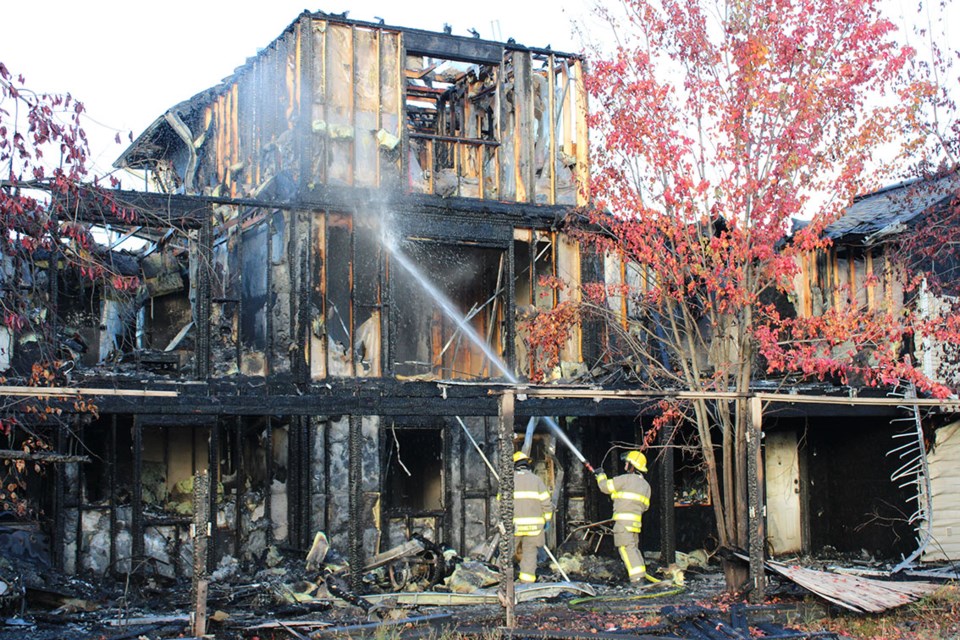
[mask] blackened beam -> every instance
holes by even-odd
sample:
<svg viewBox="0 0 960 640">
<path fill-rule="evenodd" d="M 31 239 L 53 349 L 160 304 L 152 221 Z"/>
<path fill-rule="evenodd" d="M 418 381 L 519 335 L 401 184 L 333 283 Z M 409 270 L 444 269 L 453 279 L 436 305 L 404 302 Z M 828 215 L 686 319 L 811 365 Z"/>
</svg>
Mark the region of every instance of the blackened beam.
<svg viewBox="0 0 960 640">
<path fill-rule="evenodd" d="M 79 202 L 68 202 L 72 214 L 82 221 L 95 224 L 133 225 L 149 228 L 164 228 L 199 229 L 215 205 L 227 205 L 246 209 L 301 210 L 315 211 L 323 209 L 353 211 L 360 207 L 384 207 L 403 214 L 430 213 L 446 217 L 461 215 L 464 221 L 481 218 L 487 223 L 529 226 L 540 228 L 555 226 L 571 212 L 572 207 L 565 205 L 543 205 L 528 203 L 514 203 L 459 197 L 447 198 L 429 194 L 406 194 L 383 189 L 370 189 L 349 187 L 322 186 L 304 190 L 296 200 L 239 198 L 155 193 L 127 190 L 86 188 L 81 190 Z M 131 219 L 125 212 L 132 212 L 136 215 Z M 44 189 L 43 184 L 32 188 Z"/>
<path fill-rule="evenodd" d="M 14 459 L 26 460 L 40 462 L 60 462 L 65 463 L 82 462 L 86 463 L 91 461 L 88 456 L 80 455 L 72 455 L 47 452 L 27 452 L 20 450 L 14 450 L 0 449 L 0 458 L 5 460 Z"/>
<path fill-rule="evenodd" d="M 547 48 L 528 47 L 514 42 L 504 42 L 390 25 L 349 19 L 342 15 L 317 12 L 310 15 L 315 19 L 370 28 L 385 29 L 402 32 L 407 53 L 413 53 L 463 62 L 499 64 L 503 56 L 503 50 L 520 51 L 528 51 L 534 54 L 545 55 L 551 54 L 572 59 L 583 60 L 582 55 L 557 51 Z"/>
<path fill-rule="evenodd" d="M 228 205 L 247 209 L 316 210 L 323 209 L 353 211 L 359 206 L 388 208 L 399 213 L 432 213 L 445 216 L 460 215 L 465 219 L 482 218 L 489 223 L 506 223 L 541 228 L 555 226 L 571 212 L 571 206 L 505 202 L 459 197 L 446 198 L 428 194 L 407 194 L 385 190 L 329 186 L 304 190 L 296 200 L 262 199 L 152 193 L 126 190 L 83 190 L 79 203 L 71 207 L 77 217 L 85 222 L 130 225 L 131 221 L 120 216 L 125 209 L 136 214 L 132 224 L 149 228 L 166 228 L 199 229 L 214 205 Z"/>
<path fill-rule="evenodd" d="M 543 227 L 550 227 L 562 220 L 572 211 L 573 207 L 566 205 L 550 205 L 496 201 L 462 197 L 443 197 L 431 194 L 409 194 L 393 190 L 320 185 L 313 188 L 306 188 L 299 194 L 299 202 L 282 204 L 288 208 L 317 210 L 323 209 L 353 211 L 362 208 L 372 209 L 383 208 L 394 213 L 409 214 L 423 213 L 441 215 L 447 218 L 451 216 L 461 216 L 465 219 L 478 218 L 491 223 L 505 223 Z M 276 202 L 269 206 L 280 207 Z"/>
<path fill-rule="evenodd" d="M 131 413 L 155 416 L 181 416 L 183 424 L 212 415 L 308 416 L 313 415 L 373 415 L 418 418 L 416 417 L 497 416 L 496 393 L 490 393 L 495 387 L 499 393 L 504 388 L 481 385 L 451 385 L 432 382 L 404 382 L 363 379 L 346 383 L 311 385 L 298 391 L 293 384 L 252 387 L 248 382 L 230 384 L 216 381 L 186 385 L 170 385 L 177 389 L 175 396 L 150 395 L 151 389 L 92 398 L 101 413 Z M 517 402 L 516 414 L 522 417 L 560 415 L 586 417 L 656 415 L 658 411 L 656 401 L 639 402 L 636 398 L 607 399 L 599 403 L 588 397 L 527 398 Z M 896 407 L 833 405 L 783 406 L 768 412 L 769 417 L 790 418 L 809 416 L 862 416 L 889 417 L 896 411 Z"/>
<path fill-rule="evenodd" d="M 153 193 L 115 189 L 103 189 L 85 188 L 80 191 L 79 203 L 71 199 L 68 205 L 72 215 L 81 221 L 96 224 L 133 225 L 148 228 L 168 228 L 197 229 L 201 227 L 203 219 L 209 217 L 213 202 L 208 198 L 182 195 Z"/>
</svg>

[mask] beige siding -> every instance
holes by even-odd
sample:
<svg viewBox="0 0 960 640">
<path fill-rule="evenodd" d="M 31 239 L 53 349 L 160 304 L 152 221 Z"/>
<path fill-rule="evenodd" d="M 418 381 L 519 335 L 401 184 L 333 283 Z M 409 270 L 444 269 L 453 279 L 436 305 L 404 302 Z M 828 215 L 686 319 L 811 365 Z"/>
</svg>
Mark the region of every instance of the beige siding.
<svg viewBox="0 0 960 640">
<path fill-rule="evenodd" d="M 921 559 L 928 562 L 960 559 L 960 421 L 938 429 L 934 447 L 928 457 L 933 503 L 932 541 Z"/>
</svg>

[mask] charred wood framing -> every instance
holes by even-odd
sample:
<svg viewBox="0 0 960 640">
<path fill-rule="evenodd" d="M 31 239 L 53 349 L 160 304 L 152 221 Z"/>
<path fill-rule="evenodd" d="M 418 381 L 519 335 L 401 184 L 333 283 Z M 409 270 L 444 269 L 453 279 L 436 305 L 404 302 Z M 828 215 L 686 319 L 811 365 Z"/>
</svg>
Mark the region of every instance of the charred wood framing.
<svg viewBox="0 0 960 640">
<path fill-rule="evenodd" d="M 56 470 L 54 490 L 54 503 L 55 507 L 54 516 L 54 530 L 59 539 L 64 539 L 66 529 L 64 516 L 66 471 L 61 467 Z M 66 438 L 65 425 L 59 425 L 56 431 L 55 440 L 55 451 L 59 454 L 65 454 Z M 58 548 L 54 553 L 54 562 L 59 569 L 64 567 L 63 550 Z"/>
<path fill-rule="evenodd" d="M 351 416 L 349 422 L 348 450 L 349 462 L 349 514 L 350 518 L 349 539 L 349 561 L 352 568 L 351 579 L 353 589 L 358 592 L 362 587 L 362 581 L 363 573 L 361 569 L 364 565 L 363 538 L 364 524 L 363 501 L 362 439 L 362 422 L 360 416 Z"/>
<path fill-rule="evenodd" d="M 136 572 L 140 564 L 145 558 L 145 535 L 142 486 L 138 480 L 143 476 L 143 452 L 142 420 L 140 416 L 134 415 L 132 425 L 132 444 L 133 478 L 137 480 L 132 483 L 131 500 L 131 511 L 132 561 L 135 565 L 131 568 L 131 572 Z"/>
<path fill-rule="evenodd" d="M 265 372 L 267 376 L 277 370 L 274 355 L 275 342 L 274 311 L 277 306 L 277 297 L 274 287 L 274 235 L 277 231 L 275 224 L 277 216 L 272 214 L 268 214 L 263 224 L 265 225 L 266 265 L 264 272 L 265 283 L 264 281 L 265 296 L 263 304 L 265 319 L 264 329 L 265 333 L 263 349 L 265 365 Z"/>
<path fill-rule="evenodd" d="M 657 495 L 667 497 L 675 496 L 675 462 L 673 446 L 676 429 L 676 424 L 670 423 L 662 426 L 658 435 L 658 443 L 661 448 L 657 461 L 659 470 L 657 479 L 658 483 Z M 660 558 L 674 558 L 676 554 L 676 512 L 674 501 L 668 498 L 660 501 L 661 508 L 660 519 Z"/>
<path fill-rule="evenodd" d="M 75 481 L 70 488 L 71 499 L 66 502 L 65 506 L 76 509 L 77 515 L 75 527 L 73 534 L 77 542 L 75 549 L 74 566 L 79 567 L 81 566 L 83 547 L 81 543 L 82 539 L 84 505 L 82 500 L 83 494 L 83 488 L 86 484 L 86 464 L 77 464 Z M 85 441 L 83 424 L 78 419 L 74 426 L 74 431 L 77 441 L 81 443 Z"/>
<path fill-rule="evenodd" d="M 515 549 L 514 530 L 514 504 L 513 500 L 514 486 L 514 467 L 512 458 L 514 450 L 513 438 L 515 421 L 514 409 L 515 405 L 515 395 L 508 390 L 500 396 L 498 404 L 498 445 L 499 461 L 498 465 L 500 478 L 498 528 L 501 535 L 499 542 L 499 568 L 501 579 L 499 590 L 505 609 L 505 625 L 508 629 L 516 626 L 513 558 Z"/>
<path fill-rule="evenodd" d="M 305 538 L 303 522 L 301 516 L 300 504 L 303 499 L 306 471 L 301 468 L 300 458 L 297 452 L 303 448 L 301 420 L 298 416 L 290 419 L 288 428 L 289 432 L 287 452 L 288 456 L 288 483 L 287 518 L 289 525 L 289 538 L 292 548 L 303 549 L 305 545 Z"/>
<path fill-rule="evenodd" d="M 148 292 L 159 313 L 135 325 L 162 338 L 126 348 L 143 368 L 107 372 L 91 361 L 71 372 L 77 388 L 0 387 L 0 395 L 42 395 L 70 415 L 76 398 L 89 396 L 102 415 L 75 433 L 109 461 L 103 474 L 73 462 L 77 448 L 62 429 L 57 435 L 53 527 L 58 565 L 90 563 L 90 530 L 83 513 L 110 511 L 109 571 L 124 571 L 128 526 L 132 539 L 131 570 L 141 571 L 159 527 L 177 558 L 190 521 L 146 483 L 161 467 L 167 476 L 155 481 L 162 490 L 202 473 L 211 485 L 202 505 L 213 525 L 201 576 L 228 553 L 246 560 L 265 550 L 250 551 L 250 540 L 303 550 L 321 530 L 348 556 L 356 589 L 367 557 L 397 529 L 432 528 L 438 542 L 454 544 L 462 554 L 500 528 L 501 558 L 512 558 L 512 459 L 514 426 L 534 416 L 558 416 L 573 442 L 603 454 L 603 433 L 637 439 L 668 393 L 633 393 L 619 377 L 627 363 L 609 362 L 619 349 L 597 319 L 574 326 L 556 368 L 566 381 L 589 370 L 602 385 L 507 385 L 490 355 L 467 343 L 465 325 L 452 320 L 380 241 L 388 230 L 472 322 L 480 337 L 521 379 L 532 372 L 517 315 L 555 307 L 576 294 L 550 291 L 540 277 L 571 274 L 571 287 L 628 275 L 628 267 L 576 243 L 564 225 L 588 201 L 587 97 L 581 57 L 548 50 L 354 21 L 328 14 L 303 12 L 285 32 L 221 84 L 167 110 L 123 155 L 117 165 L 146 169 L 162 190 L 195 192 L 191 195 L 89 190 L 72 209 L 93 226 L 109 223 L 150 241 L 164 267 L 150 266 L 151 277 L 172 276 L 175 284 Z M 560 496 L 557 524 L 597 511 L 592 480 L 562 449 L 548 462 Z M 678 513 L 674 513 L 674 426 L 661 430 L 656 470 L 661 558 L 676 552 Z M 754 590 L 761 594 L 763 477 L 758 410 L 748 445 L 750 552 Z M 395 427 L 431 470 L 429 498 L 419 484 L 389 494 L 390 431 Z M 853 401 L 846 404 L 802 404 L 766 398 L 776 419 L 822 416 L 891 417 L 897 407 Z M 502 483 L 498 508 L 496 482 L 474 460 L 466 438 L 475 435 L 487 451 L 497 445 Z M 73 294 L 55 253 L 45 293 L 53 304 Z M 504 570 L 508 627 L 514 626 L 511 564 Z M 850 389 L 797 387 L 801 392 L 847 394 Z M 122 253 L 126 269 L 139 273 L 133 254 Z M 53 315 L 50 337 L 69 314 Z M 221 481 L 235 502 L 217 499 Z M 145 516 L 154 505 L 165 510 L 161 518 Z M 257 500 L 264 499 L 252 515 L 244 500 Z M 821 279 L 814 259 L 804 272 Z M 115 208 L 136 211 L 135 223 Z M 862 263 L 874 275 L 869 249 Z M 177 353 L 147 354 L 165 347 Z"/>
<path fill-rule="evenodd" d="M 211 555 L 208 548 L 208 530 L 216 519 L 212 515 L 216 511 L 210 511 L 210 506 L 215 504 L 215 499 L 211 500 L 211 494 L 216 495 L 216 483 L 207 472 L 195 472 L 193 484 L 193 560 L 192 601 L 196 607 L 194 611 L 194 633 L 200 636 L 204 635 L 206 623 L 206 596 Z"/>
<path fill-rule="evenodd" d="M 117 574 L 117 538 L 118 522 L 116 506 L 118 490 L 117 463 L 119 459 L 117 443 L 117 415 L 110 415 L 110 422 L 107 466 L 108 474 L 109 527 L 110 533 L 110 545 L 109 549 L 110 557 L 111 573 Z"/>
<path fill-rule="evenodd" d="M 512 240 L 507 246 L 507 291 L 505 312 L 507 320 L 506 325 L 506 343 L 504 351 L 505 361 L 510 371 L 517 371 L 516 340 L 516 325 L 514 321 L 517 312 L 516 305 L 516 288 L 515 283 L 516 273 L 514 245 Z M 546 415 L 560 415 L 558 414 L 542 414 Z"/>
<path fill-rule="evenodd" d="M 747 459 L 748 510 L 749 570 L 752 589 L 749 595 L 751 602 L 762 603 L 764 599 L 764 573 L 765 545 L 763 505 L 764 501 L 762 494 L 764 466 L 763 468 L 761 440 L 762 434 L 763 402 L 758 398 L 750 398 L 750 415 L 751 419 L 746 431 Z"/>
<path fill-rule="evenodd" d="M 265 428 L 266 432 L 266 437 L 264 443 L 266 466 L 265 488 L 264 517 L 268 524 L 266 536 L 266 543 L 268 547 L 274 544 L 275 538 L 273 521 L 272 496 L 273 481 L 275 472 L 273 441 L 274 437 L 273 426 L 273 417 L 267 415 Z"/>
<path fill-rule="evenodd" d="M 205 497 L 207 506 L 206 511 L 211 516 L 217 513 L 217 507 L 218 493 L 216 489 L 217 479 L 221 477 L 220 458 L 221 441 L 222 437 L 221 421 L 217 420 L 211 427 L 209 431 L 208 468 L 207 474 L 213 488 L 208 491 Z M 215 552 L 206 555 L 206 570 L 209 574 L 215 570 L 219 555 L 216 551 L 220 548 L 220 537 L 219 527 L 215 524 L 210 528 L 209 537 L 209 545 Z"/>
<path fill-rule="evenodd" d="M 242 489 L 244 484 L 244 471 L 242 442 L 245 429 L 245 422 L 244 417 L 238 415 L 235 419 L 232 458 L 233 456 L 233 472 L 235 479 L 235 524 L 233 546 L 235 551 L 234 555 L 239 555 L 242 547 L 243 533 Z"/>
<path fill-rule="evenodd" d="M 289 478 L 288 483 L 290 494 L 288 502 L 288 513 L 291 545 L 298 549 L 305 549 L 309 547 L 313 533 L 313 518 L 310 462 L 313 449 L 313 424 L 310 418 L 299 416 L 290 419 L 288 430 L 290 434 L 288 451 L 289 461 Z"/>
<path fill-rule="evenodd" d="M 106 223 L 126 226 L 130 223 L 119 216 L 119 212 L 108 206 L 109 199 L 118 207 L 136 212 L 137 216 L 136 225 L 145 227 L 160 228 L 200 229 L 209 216 L 212 206 L 221 199 L 190 195 L 164 194 L 115 189 L 103 191 L 108 201 L 96 192 L 82 192 L 79 201 L 70 205 L 76 205 L 75 215 L 79 220 L 94 223 Z"/>
<path fill-rule="evenodd" d="M 102 414 L 144 413 L 168 416 L 239 415 L 307 416 L 311 415 L 452 416 L 497 416 L 496 396 L 507 387 L 496 384 L 459 384 L 455 382 L 422 382 L 387 379 L 331 379 L 326 382 L 313 384 L 305 391 L 299 392 L 291 379 L 284 384 L 274 378 L 269 381 L 242 378 L 237 380 L 212 380 L 207 383 L 186 383 L 163 385 L 160 389 L 178 392 L 176 396 L 153 396 L 149 394 L 96 396 L 95 401 Z M 522 417 L 549 415 L 635 417 L 639 414 L 656 414 L 655 401 L 630 396 L 579 387 L 580 395 L 571 390 L 568 398 L 562 389 L 551 392 L 555 397 L 540 397 L 533 393 L 516 405 L 516 415 Z M 777 417 L 828 416 L 872 416 L 889 417 L 897 414 L 894 405 L 872 405 L 855 401 L 831 405 L 806 404 L 801 406 L 781 404 L 771 410 Z M 592 393 L 599 397 L 611 393 L 601 402 L 594 401 Z"/>
<path fill-rule="evenodd" d="M 306 188 L 307 176 L 311 176 L 311 166 L 314 155 L 313 151 L 312 115 L 310 111 L 313 102 L 312 97 L 304 101 L 300 101 L 293 107 L 297 110 L 295 127 L 297 134 L 294 139 L 299 161 L 300 189 Z M 313 25 L 307 21 L 299 22 L 300 31 L 298 40 L 302 59 L 306 61 L 316 60 L 317 55 L 312 30 Z M 299 64 L 299 81 L 301 87 L 310 88 L 315 87 L 315 67 L 313 63 Z"/>
<path fill-rule="evenodd" d="M 195 323 L 197 334 L 196 365 L 196 377 L 202 381 L 210 376 L 211 368 L 211 319 L 213 240 L 212 223 L 208 214 L 204 219 L 199 235 L 199 262 L 197 266 L 198 279 L 196 304 L 197 310 L 197 322 Z"/>
<path fill-rule="evenodd" d="M 14 459 L 38 462 L 57 463 L 87 463 L 91 462 L 90 457 L 85 455 L 65 454 L 46 452 L 27 452 L 19 450 L 0 449 L 0 460 L 10 460 Z"/>
</svg>

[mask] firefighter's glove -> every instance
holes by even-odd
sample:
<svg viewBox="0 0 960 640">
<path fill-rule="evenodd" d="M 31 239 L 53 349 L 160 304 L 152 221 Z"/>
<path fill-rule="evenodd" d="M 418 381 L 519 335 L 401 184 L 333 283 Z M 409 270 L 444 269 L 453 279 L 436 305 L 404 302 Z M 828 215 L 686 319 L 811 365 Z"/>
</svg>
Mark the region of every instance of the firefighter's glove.
<svg viewBox="0 0 960 640">
<path fill-rule="evenodd" d="M 596 468 L 598 469 L 594 469 L 594 475 L 598 478 L 607 476 L 602 468 Z"/>
</svg>

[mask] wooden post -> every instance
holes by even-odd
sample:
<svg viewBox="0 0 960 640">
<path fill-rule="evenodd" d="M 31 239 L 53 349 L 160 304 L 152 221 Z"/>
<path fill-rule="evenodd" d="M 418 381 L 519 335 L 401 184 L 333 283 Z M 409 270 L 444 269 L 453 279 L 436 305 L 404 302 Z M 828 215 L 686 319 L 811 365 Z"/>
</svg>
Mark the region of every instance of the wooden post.
<svg viewBox="0 0 960 640">
<path fill-rule="evenodd" d="M 210 487 L 210 479 L 207 471 L 195 473 L 193 492 L 194 522 L 192 526 L 192 531 L 194 543 L 193 552 L 193 592 L 195 607 L 192 616 L 192 634 L 196 637 L 200 637 L 206 634 L 207 612 L 207 599 L 208 581 L 207 577 L 208 533 L 210 517 L 209 501 Z"/>
<path fill-rule="evenodd" d="M 499 594 L 501 602 L 505 608 L 505 626 L 509 629 L 515 628 L 515 596 L 513 560 L 515 543 L 514 539 L 513 508 L 514 475 L 512 458 L 513 452 L 513 437 L 515 397 L 513 391 L 507 391 L 499 398 L 499 412 L 498 435 L 500 481 L 499 500 L 500 521 L 499 564 L 501 579 Z"/>
<path fill-rule="evenodd" d="M 662 427 L 658 436 L 659 443 L 661 447 L 658 462 L 658 483 L 659 495 L 654 498 L 661 505 L 660 526 L 660 551 L 661 563 L 665 566 L 674 561 L 676 554 L 676 519 L 675 494 L 675 466 L 673 444 L 674 434 L 677 424 L 671 423 Z"/>
<path fill-rule="evenodd" d="M 764 599 L 764 533 L 763 518 L 764 512 L 761 444 L 762 434 L 762 399 L 755 397 L 750 397 L 751 420 L 746 433 L 747 447 L 748 531 L 749 561 L 749 573 L 752 586 L 749 596 L 751 602 L 762 603 Z"/>
</svg>

